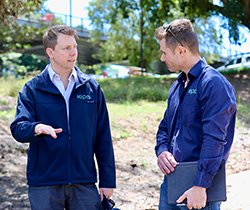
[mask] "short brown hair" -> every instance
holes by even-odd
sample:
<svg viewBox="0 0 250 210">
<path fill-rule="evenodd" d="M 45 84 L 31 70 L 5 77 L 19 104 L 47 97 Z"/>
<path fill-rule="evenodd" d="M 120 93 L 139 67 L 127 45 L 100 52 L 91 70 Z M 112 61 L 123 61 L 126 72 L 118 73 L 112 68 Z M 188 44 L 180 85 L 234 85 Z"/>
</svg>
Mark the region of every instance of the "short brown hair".
<svg viewBox="0 0 250 210">
<path fill-rule="evenodd" d="M 160 27 L 155 30 L 155 34 L 157 41 L 160 41 L 165 38 L 166 42 L 166 46 L 172 50 L 173 51 L 175 50 L 178 44 L 180 44 L 172 34 L 166 31 L 169 25 L 172 25 L 171 26 L 171 30 L 179 39 L 183 45 L 184 47 L 188 48 L 191 52 L 195 54 L 199 53 L 199 43 L 197 35 L 194 29 L 190 20 L 186 19 L 177 19 L 172 22 L 172 23 L 168 25 L 166 26 L 162 26 Z"/>
<path fill-rule="evenodd" d="M 54 50 L 56 45 L 57 45 L 57 38 L 58 34 L 62 34 L 67 35 L 78 37 L 76 33 L 76 30 L 66 25 L 57 25 L 49 28 L 48 31 L 45 32 L 43 36 L 43 43 L 45 51 L 46 51 L 47 48 L 50 48 Z"/>
</svg>

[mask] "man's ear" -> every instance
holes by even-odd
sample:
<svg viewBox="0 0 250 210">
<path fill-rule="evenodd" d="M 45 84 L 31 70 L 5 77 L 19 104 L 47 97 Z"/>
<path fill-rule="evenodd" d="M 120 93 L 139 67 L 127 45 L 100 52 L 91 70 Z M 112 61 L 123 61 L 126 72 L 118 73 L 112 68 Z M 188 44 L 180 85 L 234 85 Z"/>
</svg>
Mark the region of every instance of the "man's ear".
<svg viewBox="0 0 250 210">
<path fill-rule="evenodd" d="M 184 46 L 179 45 L 177 48 L 179 55 L 184 56 L 185 56 L 186 52 L 186 48 L 182 47 Z"/>
<path fill-rule="evenodd" d="M 53 56 L 54 52 L 53 54 L 54 50 L 52 48 L 48 48 L 47 47 L 46 52 L 49 58 L 53 58 Z"/>
</svg>

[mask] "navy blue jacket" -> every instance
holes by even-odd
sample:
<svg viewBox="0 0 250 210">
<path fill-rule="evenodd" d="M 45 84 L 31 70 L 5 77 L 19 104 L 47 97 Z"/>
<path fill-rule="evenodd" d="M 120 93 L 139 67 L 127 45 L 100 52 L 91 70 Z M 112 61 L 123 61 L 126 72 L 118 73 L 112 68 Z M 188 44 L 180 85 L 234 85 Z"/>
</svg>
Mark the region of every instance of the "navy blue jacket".
<svg viewBox="0 0 250 210">
<path fill-rule="evenodd" d="M 36 186 L 83 183 L 93 183 L 97 182 L 97 174 L 94 161 L 94 154 L 96 157 L 99 169 L 99 187 L 106 188 L 115 188 L 115 165 L 112 141 L 111 137 L 108 113 L 104 96 L 98 83 L 93 79 L 85 75 L 75 66 L 79 80 L 74 87 L 69 100 L 69 123 L 67 120 L 66 104 L 64 98 L 50 79 L 47 68 L 42 73 L 26 83 L 22 90 L 19 93 L 15 119 L 10 126 L 13 137 L 20 142 L 29 142 L 27 173 L 28 184 Z M 53 139 L 50 135 L 46 135 L 34 136 L 34 128 L 37 123 L 42 123 L 57 128 L 61 128 L 64 130 L 57 135 L 57 139 Z"/>
<path fill-rule="evenodd" d="M 188 73 L 189 83 L 185 89 L 184 84 L 186 80 L 186 75 L 182 72 L 179 76 L 177 81 L 173 83 L 169 93 L 168 102 L 168 106 L 163 119 L 160 124 L 157 135 L 157 144 L 155 149 L 157 157 L 162 151 L 168 151 L 172 153 L 177 162 L 198 161 L 198 172 L 194 181 L 194 185 L 207 188 L 210 186 L 214 176 L 218 171 L 223 159 L 227 160 L 231 146 L 233 141 L 236 115 L 236 102 L 234 89 L 224 76 L 207 64 L 205 60 L 201 59 Z"/>
</svg>

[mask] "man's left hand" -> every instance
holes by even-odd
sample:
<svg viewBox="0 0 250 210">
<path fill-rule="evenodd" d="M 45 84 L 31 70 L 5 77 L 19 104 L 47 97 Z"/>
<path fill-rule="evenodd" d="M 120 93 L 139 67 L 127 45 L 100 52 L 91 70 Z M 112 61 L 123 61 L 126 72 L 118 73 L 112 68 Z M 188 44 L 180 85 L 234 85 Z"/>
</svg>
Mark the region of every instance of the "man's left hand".
<svg viewBox="0 0 250 210">
<path fill-rule="evenodd" d="M 100 188 L 99 190 L 101 198 L 101 202 L 103 199 L 103 194 L 108 198 L 106 199 L 110 199 L 113 193 L 114 189 L 112 188 Z"/>
<path fill-rule="evenodd" d="M 186 199 L 187 199 L 187 205 L 188 209 L 192 209 L 192 208 L 196 209 L 200 209 L 206 206 L 207 195 L 206 192 L 206 188 L 201 187 L 197 186 L 194 186 L 188 190 L 181 196 L 179 198 L 177 201 L 177 203 L 181 203 L 182 202 Z"/>
</svg>

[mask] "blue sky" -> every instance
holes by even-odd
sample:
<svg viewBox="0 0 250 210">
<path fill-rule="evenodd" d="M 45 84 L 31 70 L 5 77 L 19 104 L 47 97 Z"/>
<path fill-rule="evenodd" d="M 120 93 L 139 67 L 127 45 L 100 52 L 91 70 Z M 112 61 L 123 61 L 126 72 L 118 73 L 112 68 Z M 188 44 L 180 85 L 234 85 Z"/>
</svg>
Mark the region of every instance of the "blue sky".
<svg viewBox="0 0 250 210">
<path fill-rule="evenodd" d="M 233 45 L 230 46 L 228 38 L 228 33 L 229 32 L 225 31 L 224 36 L 224 45 L 225 45 L 227 49 L 231 49 L 231 54 L 234 55 L 236 51 L 244 53 L 249 52 L 250 52 L 250 31 L 247 29 L 243 29 L 242 27 L 241 32 L 242 30 L 242 36 L 246 38 L 246 42 L 242 43 L 241 46 L 237 46 Z M 59 0 L 61 1 L 55 0 L 46 0 L 44 4 L 51 12 L 64 14 L 69 15 L 70 13 L 70 0 Z M 87 13 L 86 7 L 87 7 L 90 1 L 91 0 L 71 0 L 72 6 L 72 16 L 74 16 L 84 18 L 88 18 Z M 227 57 L 228 56 L 230 56 L 230 52 L 228 51 L 222 51 L 223 55 Z"/>
</svg>

